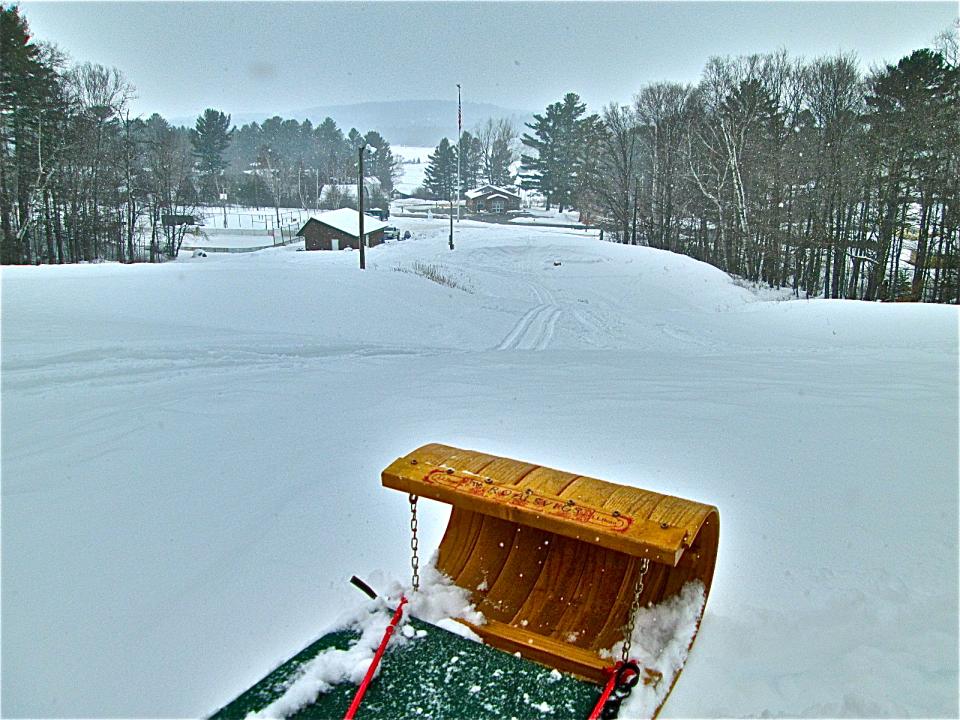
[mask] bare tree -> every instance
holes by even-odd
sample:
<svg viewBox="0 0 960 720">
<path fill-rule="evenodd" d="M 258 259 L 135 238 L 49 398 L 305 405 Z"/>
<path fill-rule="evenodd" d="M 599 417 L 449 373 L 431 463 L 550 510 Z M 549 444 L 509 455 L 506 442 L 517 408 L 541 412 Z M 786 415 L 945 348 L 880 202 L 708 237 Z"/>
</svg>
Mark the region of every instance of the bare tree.
<svg viewBox="0 0 960 720">
<path fill-rule="evenodd" d="M 940 52 L 946 62 L 954 66 L 960 65 L 960 18 L 955 19 L 951 27 L 945 29 L 936 35 L 934 39 L 934 49 Z"/>
<path fill-rule="evenodd" d="M 116 136 L 119 118 L 134 96 L 134 88 L 117 69 L 90 63 L 85 63 L 69 70 L 65 78 L 67 88 L 77 109 L 76 125 L 83 141 L 81 146 L 85 151 L 85 164 L 89 169 L 89 183 L 86 195 L 90 198 L 86 219 L 83 245 L 85 259 L 90 260 L 102 258 L 105 224 L 102 220 L 101 210 L 102 198 L 109 188 L 104 173 L 105 161 L 108 157 L 107 146 Z"/>
<path fill-rule="evenodd" d="M 476 130 L 476 136 L 479 141 L 481 152 L 481 170 L 485 181 L 493 185 L 507 185 L 511 183 L 510 166 L 519 156 L 516 146 L 518 135 L 517 131 L 511 120 L 504 118 L 496 120 L 489 118 Z"/>
<path fill-rule="evenodd" d="M 657 247 L 672 248 L 674 235 L 680 232 L 675 226 L 678 197 L 684 173 L 683 162 L 683 146 L 689 120 L 693 90 L 690 86 L 673 83 L 654 83 L 644 87 L 634 98 L 634 110 L 640 133 L 640 180 L 638 204 L 645 221 L 648 242 Z"/>
</svg>

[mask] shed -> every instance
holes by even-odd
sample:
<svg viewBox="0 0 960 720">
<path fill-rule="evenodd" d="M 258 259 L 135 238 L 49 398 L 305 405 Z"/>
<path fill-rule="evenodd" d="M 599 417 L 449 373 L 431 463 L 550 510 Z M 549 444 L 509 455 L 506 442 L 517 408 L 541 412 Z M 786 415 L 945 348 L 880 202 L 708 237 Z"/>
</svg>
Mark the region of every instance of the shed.
<svg viewBox="0 0 960 720">
<path fill-rule="evenodd" d="M 349 208 L 340 209 L 311 215 L 296 234 L 304 238 L 306 250 L 336 250 L 348 248 L 359 249 L 359 212 Z M 383 240 L 383 232 L 388 224 L 365 215 L 364 224 L 365 246 L 371 247 L 381 244 Z"/>
<path fill-rule="evenodd" d="M 521 197 L 516 193 L 509 189 L 488 184 L 464 193 L 466 201 L 468 212 L 481 212 L 502 213 L 512 210 L 520 210 Z"/>
</svg>

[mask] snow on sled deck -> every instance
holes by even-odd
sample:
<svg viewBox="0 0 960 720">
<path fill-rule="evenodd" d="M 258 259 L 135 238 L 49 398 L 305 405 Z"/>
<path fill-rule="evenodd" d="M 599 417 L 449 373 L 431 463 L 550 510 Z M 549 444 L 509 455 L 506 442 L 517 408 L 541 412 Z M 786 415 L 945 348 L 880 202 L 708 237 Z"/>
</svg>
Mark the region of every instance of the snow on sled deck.
<svg viewBox="0 0 960 720">
<path fill-rule="evenodd" d="M 702 582 L 704 605 L 711 586 L 719 537 L 719 512 L 713 506 L 506 458 L 430 443 L 397 460 L 382 472 L 382 485 L 415 495 L 445 502 L 453 506 L 448 526 L 438 549 L 437 568 L 467 590 L 488 622 L 470 627 L 490 645 L 601 684 L 613 660 L 602 655 L 623 638 L 644 558 L 648 561 L 639 607 L 655 606 L 679 595 L 688 582 Z M 682 659 L 655 710 L 657 714 L 682 668 Z M 694 641 L 702 611 L 701 605 L 686 651 Z"/>
<path fill-rule="evenodd" d="M 393 643 L 383 657 L 379 673 L 367 692 L 357 716 L 358 720 L 420 718 L 460 720 L 486 718 L 516 718 L 521 720 L 572 718 L 587 718 L 597 698 L 598 690 L 594 684 L 549 670 L 542 666 L 499 651 L 415 618 L 408 618 L 402 643 Z M 355 684 L 347 682 L 336 685 L 291 713 L 277 712 L 272 704 L 282 697 L 285 690 L 313 659 L 331 650 L 345 650 L 360 637 L 357 631 L 346 629 L 326 635 L 284 664 L 212 716 L 210 720 L 242 720 L 252 714 L 255 718 L 285 716 L 293 720 L 326 720 L 343 718 L 357 689 Z"/>
</svg>

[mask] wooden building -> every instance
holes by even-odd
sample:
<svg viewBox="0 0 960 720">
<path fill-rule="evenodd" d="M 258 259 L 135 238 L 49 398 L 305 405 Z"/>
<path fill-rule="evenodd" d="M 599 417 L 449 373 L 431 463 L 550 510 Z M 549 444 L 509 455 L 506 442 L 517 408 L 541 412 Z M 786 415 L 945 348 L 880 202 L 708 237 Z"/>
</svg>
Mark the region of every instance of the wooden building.
<svg viewBox="0 0 960 720">
<path fill-rule="evenodd" d="M 509 189 L 488 184 L 464 193 L 468 212 L 479 213 L 493 213 L 498 214 L 520 209 L 521 198 L 518 194 Z"/>
<path fill-rule="evenodd" d="M 311 215 L 296 234 L 304 238 L 306 250 L 336 250 L 348 248 L 359 249 L 359 213 L 354 209 L 342 208 L 337 210 Z M 364 224 L 365 246 L 372 247 L 381 244 L 387 223 L 365 215 Z"/>
</svg>

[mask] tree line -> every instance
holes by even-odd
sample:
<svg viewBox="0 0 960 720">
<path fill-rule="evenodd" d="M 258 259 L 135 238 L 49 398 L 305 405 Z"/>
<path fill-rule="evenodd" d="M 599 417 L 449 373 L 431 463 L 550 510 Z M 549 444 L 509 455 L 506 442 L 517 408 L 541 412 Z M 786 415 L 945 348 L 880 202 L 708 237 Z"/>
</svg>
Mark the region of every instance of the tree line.
<svg viewBox="0 0 960 720">
<path fill-rule="evenodd" d="M 377 178 L 383 193 L 389 193 L 400 166 L 388 143 L 375 129 L 363 134 L 352 128 L 345 134 L 330 117 L 318 125 L 275 117 L 233 129 L 228 114 L 208 108 L 191 128 L 175 127 L 157 113 L 145 119 L 131 116 L 130 105 L 135 89 L 119 70 L 89 63 L 70 65 L 54 45 L 34 41 L 16 6 L 0 6 L 0 225 L 0 262 L 6 264 L 63 263 L 106 260 L 154 262 L 177 256 L 187 226 L 176 221 L 200 213 L 202 207 L 227 202 L 276 208 L 279 223 L 279 207 L 320 207 L 325 185 L 357 184 L 358 149 L 366 144 L 364 175 Z M 339 206 L 356 202 L 339 190 L 327 196 Z"/>
<path fill-rule="evenodd" d="M 960 303 L 960 83 L 956 31 L 939 35 L 935 49 L 922 49 L 864 76 L 852 55 L 840 54 L 807 62 L 790 59 L 786 52 L 710 59 L 696 85 L 658 82 L 643 86 L 629 105 L 611 104 L 593 115 L 573 92 L 534 117 L 525 136 L 521 184 L 542 193 L 548 206 L 577 207 L 585 221 L 602 226 L 613 240 L 682 252 L 742 277 L 809 296 Z"/>
</svg>

